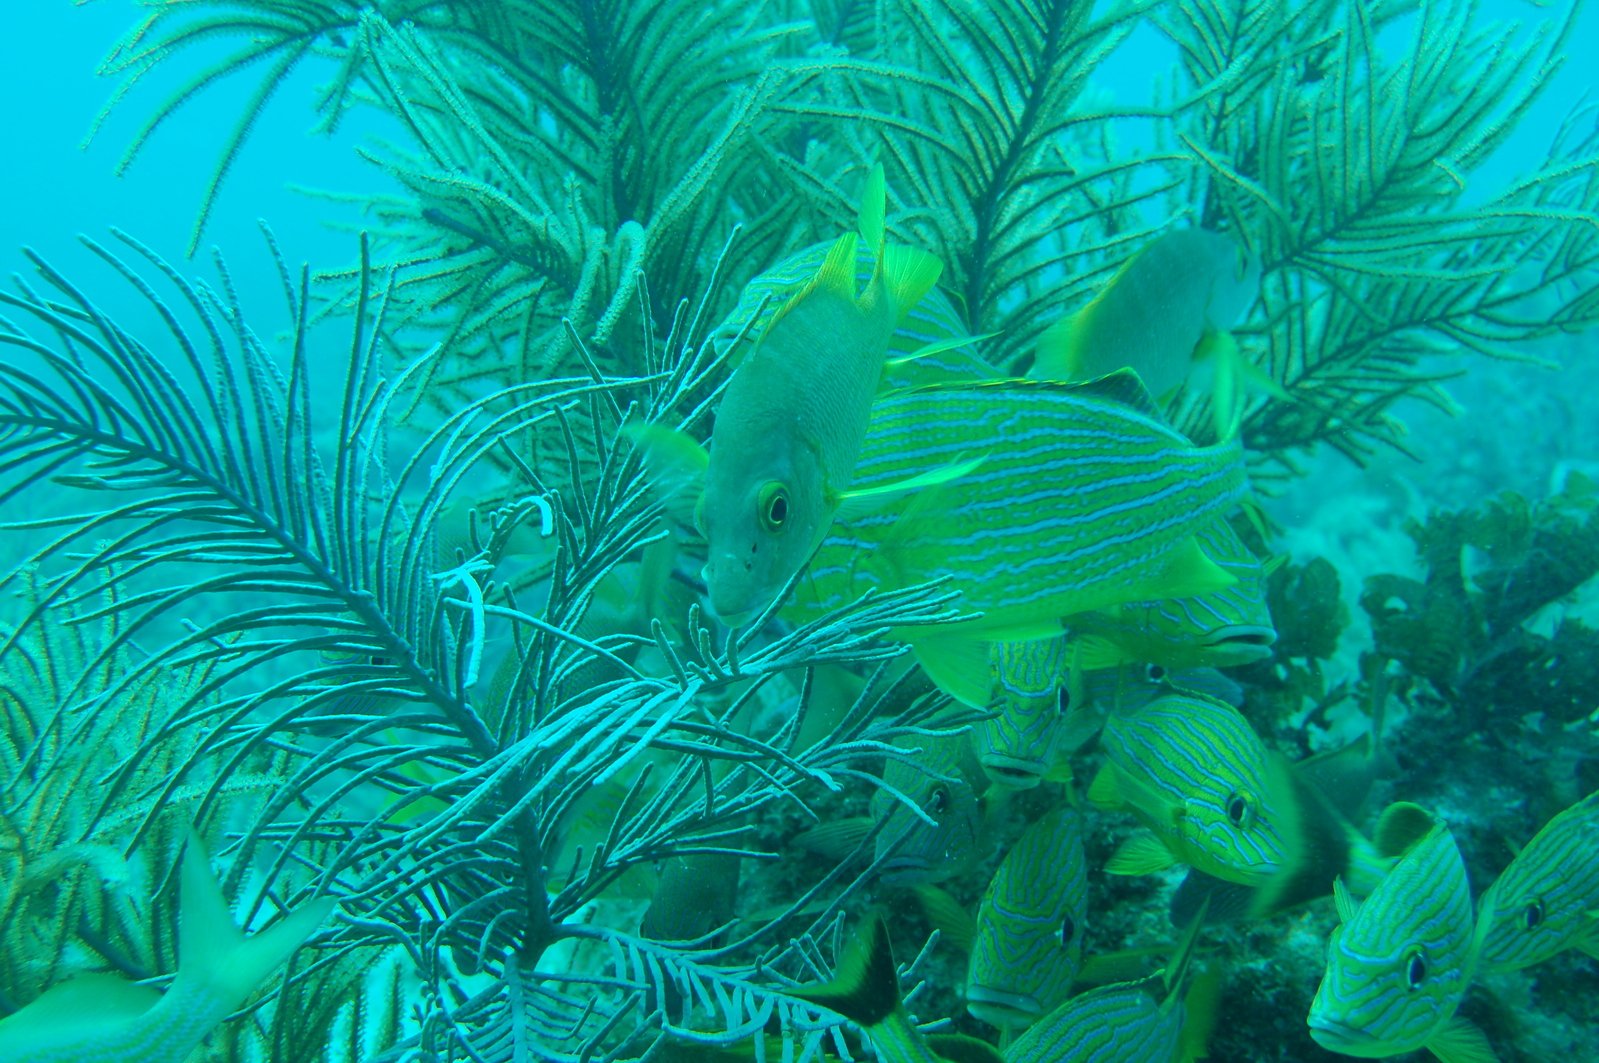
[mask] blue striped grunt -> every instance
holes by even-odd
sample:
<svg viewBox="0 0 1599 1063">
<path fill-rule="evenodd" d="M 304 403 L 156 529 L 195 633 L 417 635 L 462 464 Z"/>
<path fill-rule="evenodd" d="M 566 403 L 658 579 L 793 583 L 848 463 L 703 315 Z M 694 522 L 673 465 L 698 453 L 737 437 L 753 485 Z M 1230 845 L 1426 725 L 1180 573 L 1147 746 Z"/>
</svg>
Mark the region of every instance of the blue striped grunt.
<svg viewBox="0 0 1599 1063">
<path fill-rule="evenodd" d="M 919 749 L 911 763 L 896 757 L 888 758 L 882 780 L 921 809 L 926 818 L 915 815 L 900 801 L 881 789 L 874 793 L 871 802 L 872 818 L 881 825 L 874 843 L 881 879 L 888 884 L 907 885 L 936 882 L 957 873 L 976 856 L 983 818 L 982 806 L 970 779 L 977 774 L 971 762 L 969 737 L 962 731 L 943 734 L 913 734 L 896 739 L 893 745 L 905 750 Z"/>
<path fill-rule="evenodd" d="M 1408 849 L 1367 899 L 1357 903 L 1340 882 L 1334 888 L 1341 922 L 1329 939 L 1327 968 L 1307 1017 L 1313 1040 L 1333 1052 L 1364 1058 L 1385 1058 L 1426 1047 L 1445 1060 L 1492 1060 L 1492 1053 L 1479 1029 L 1454 1015 L 1474 975 L 1480 944 L 1465 866 L 1452 835 L 1442 821 L 1434 819 L 1431 829 Z"/>
<path fill-rule="evenodd" d="M 1209 976 L 1189 979 L 1189 970 L 1199 931 L 1204 923 L 1202 917 L 1191 922 L 1165 970 L 1152 977 L 1097 987 L 1069 998 L 1015 1039 L 1005 1053 L 1006 1063 L 1183 1063 L 1204 1057 L 1204 1046 L 1214 1014 L 1219 980 Z"/>
<path fill-rule="evenodd" d="M 754 348 L 733 373 L 716 412 L 698 517 L 708 542 L 706 574 L 712 608 L 727 624 L 736 625 L 768 605 L 805 563 L 830 526 L 834 512 L 852 486 L 852 475 L 881 379 L 889 343 L 903 313 L 936 283 L 942 264 L 924 252 L 885 245 L 883 169 L 874 166 L 862 199 L 859 234 L 847 233 L 834 242 L 817 273 L 771 313 Z M 857 295 L 855 269 L 859 238 L 876 251 L 876 263 L 864 295 Z"/>
<path fill-rule="evenodd" d="M 1088 888 L 1080 816 L 1073 809 L 1057 808 L 1045 814 L 1022 833 L 993 876 L 979 904 L 975 936 L 967 970 L 967 1007 L 971 1013 L 1001 1029 L 1023 1029 L 1064 1000 L 1080 967 Z"/>
<path fill-rule="evenodd" d="M 1515 970 L 1539 963 L 1573 946 L 1599 958 L 1599 790 L 1552 818 L 1516 856 L 1484 895 L 1480 905 L 1486 925 L 1481 961 L 1483 971 Z"/>
<path fill-rule="evenodd" d="M 1246 491 L 1239 441 L 1198 448 L 1162 421 L 1133 373 L 1124 373 L 1076 386 L 1022 381 L 915 389 L 876 401 L 854 480 L 862 490 L 879 488 L 979 460 L 968 472 L 920 494 L 907 505 L 839 515 L 800 581 L 787 615 L 806 620 L 854 601 L 869 589 L 889 590 L 948 576 L 958 607 L 984 616 L 937 626 L 938 638 L 1036 639 L 1060 631 L 1060 617 L 1127 602 L 1206 593 L 1236 581 L 1203 554 L 1194 533 L 1232 508 Z"/>
<path fill-rule="evenodd" d="M 1072 668 L 1067 640 L 1060 633 L 1050 638 L 989 642 L 973 639 L 932 637 L 917 642 L 922 668 L 939 688 L 964 704 L 990 713 L 972 727 L 972 743 L 982 768 L 992 782 L 1013 789 L 1029 789 L 1047 777 L 1060 782 L 1071 777 L 1067 757 L 1096 733 L 1100 722 L 1081 690 L 1081 672 Z"/>
<path fill-rule="evenodd" d="M 1254 885 L 1290 866 L 1298 851 L 1286 761 L 1269 750 L 1237 709 L 1207 695 L 1173 689 L 1146 704 L 1109 716 L 1100 740 L 1108 759 L 1090 787 L 1087 800 L 1099 808 L 1128 808 L 1150 829 L 1133 837 L 1114 854 L 1106 870 L 1118 874 L 1145 874 L 1182 863 L 1225 880 Z"/>
<path fill-rule="evenodd" d="M 1202 667 L 1233 667 L 1269 657 L 1276 635 L 1267 601 L 1265 568 L 1224 519 L 1197 530 L 1196 538 L 1205 555 L 1237 580 L 1232 586 L 1197 596 L 1128 603 L 1105 611 L 1080 614 L 1069 623 L 1081 668 L 1095 670 L 1127 663 L 1156 663 L 1169 670 Z"/>
</svg>

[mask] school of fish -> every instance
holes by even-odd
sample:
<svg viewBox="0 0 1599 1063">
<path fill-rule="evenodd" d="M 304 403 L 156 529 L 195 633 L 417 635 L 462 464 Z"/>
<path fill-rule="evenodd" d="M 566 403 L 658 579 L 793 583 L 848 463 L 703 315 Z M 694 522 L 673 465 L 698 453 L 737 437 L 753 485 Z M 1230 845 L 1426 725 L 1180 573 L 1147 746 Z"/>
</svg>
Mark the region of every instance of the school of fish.
<svg viewBox="0 0 1599 1063">
<path fill-rule="evenodd" d="M 710 437 L 706 469 L 736 461 L 743 489 L 705 488 L 697 518 L 711 554 L 705 575 L 712 608 L 731 626 L 758 616 L 803 623 L 871 593 L 943 578 L 963 616 L 947 624 L 890 632 L 971 723 L 932 727 L 897 740 L 867 817 L 821 825 L 799 841 L 811 851 L 868 859 L 884 890 L 913 892 L 931 923 L 968 958 L 961 996 L 969 1013 L 999 1031 L 994 1040 L 923 1031 L 901 997 L 885 918 L 870 915 L 829 982 L 795 989 L 792 995 L 852 1020 L 882 1060 L 1181 1061 L 1204 1057 L 1226 975 L 1200 955 L 1207 926 L 1265 919 L 1330 897 L 1340 918 L 1304 1028 L 1307 1039 L 1346 1056 L 1386 1059 L 1425 1047 L 1447 1063 L 1481 1063 L 1496 1058 L 1484 1035 L 1455 1012 L 1478 973 L 1521 968 L 1571 948 L 1599 954 L 1599 793 L 1557 816 L 1475 903 L 1449 826 L 1429 810 L 1397 801 L 1364 833 L 1367 800 L 1386 763 L 1379 705 L 1363 739 L 1295 762 L 1271 745 L 1239 709 L 1243 691 L 1216 670 L 1269 658 L 1276 635 L 1265 592 L 1272 565 L 1246 546 L 1248 486 L 1236 423 L 1253 396 L 1281 393 L 1240 352 L 1228 331 L 1256 302 L 1260 262 L 1230 236 L 1194 228 L 1171 230 L 1143 246 L 1084 308 L 1046 329 L 1026 378 L 987 365 L 955 306 L 931 283 L 899 281 L 883 233 L 882 175 L 873 171 L 860 212 L 862 237 L 798 253 L 752 283 L 717 333 L 735 369 Z M 1139 824 L 1099 872 L 1134 876 L 1185 868 L 1169 914 L 1180 931 L 1158 971 L 1128 974 L 1126 956 L 1094 957 L 1083 838 L 1094 815 L 1128 814 Z M 855 308 L 828 355 L 861 359 L 851 382 L 847 446 L 794 418 L 761 420 L 765 451 L 750 446 L 752 397 L 806 411 L 838 402 L 839 372 L 785 350 L 780 380 L 762 354 L 779 351 L 785 324 L 820 290 Z M 770 506 L 746 485 L 777 483 L 821 518 L 804 523 L 803 544 L 769 567 L 746 530 L 728 547 L 724 528 Z M 845 453 L 819 490 L 770 453 Z M 1216 439 L 1199 446 L 1171 426 L 1197 403 L 1210 404 Z M 939 885 L 976 868 L 990 876 L 974 912 Z M 1036 798 L 1021 830 L 1006 829 L 1006 809 L 1026 794 Z M 1099 768 L 1087 785 L 1073 778 L 1072 759 L 1086 749 Z"/>
</svg>

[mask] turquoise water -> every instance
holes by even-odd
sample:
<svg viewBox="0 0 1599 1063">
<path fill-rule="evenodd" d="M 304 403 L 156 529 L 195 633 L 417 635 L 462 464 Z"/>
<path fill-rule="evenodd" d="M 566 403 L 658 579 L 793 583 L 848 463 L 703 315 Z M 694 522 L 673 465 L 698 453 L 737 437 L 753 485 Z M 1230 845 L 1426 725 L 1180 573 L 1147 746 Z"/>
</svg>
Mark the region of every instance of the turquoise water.
<svg viewBox="0 0 1599 1063">
<path fill-rule="evenodd" d="M 770 3 L 194 3 L 141 7 L 106 1 L 13 11 L 0 60 L 0 411 L 0 1060 L 1078 1059 L 1312 1060 L 1446 1051 L 1469 1022 L 1502 1060 L 1597 1059 L 1591 832 L 1579 802 L 1599 788 L 1599 331 L 1599 141 L 1585 56 L 1599 16 L 1561 4 L 1355 11 L 1341 4 Z M 1343 1014 L 1359 1044 L 1329 1033 L 1337 926 L 1383 953 L 1361 976 L 1385 1007 Z M 1469 945 L 1497 916 L 1559 937 L 1547 958 L 1516 970 Z M 730 628 L 711 603 L 753 556 L 786 557 Z M 940 261 L 938 284 L 883 311 L 909 249 Z M 1550 876 L 1495 909 L 1482 898 L 1517 855 Z M 170 112 L 119 175 L 123 154 L 187 84 L 237 64 Z M 805 301 L 830 246 L 858 228 L 857 254 Z M 887 254 L 879 261 L 869 169 L 885 166 Z M 211 176 L 262 87 L 272 89 L 219 184 Z M 1578 841 L 1527 843 L 1565 809 Z M 1178 253 L 1171 235 L 1199 227 L 1217 237 Z M 841 372 L 838 350 L 887 368 Z"/>
</svg>

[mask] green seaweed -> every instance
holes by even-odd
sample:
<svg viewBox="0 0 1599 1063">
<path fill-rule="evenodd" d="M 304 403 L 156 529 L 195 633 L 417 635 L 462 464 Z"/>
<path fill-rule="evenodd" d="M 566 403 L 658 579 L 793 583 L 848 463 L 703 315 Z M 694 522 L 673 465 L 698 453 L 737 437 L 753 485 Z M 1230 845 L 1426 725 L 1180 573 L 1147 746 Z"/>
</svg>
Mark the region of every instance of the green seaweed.
<svg viewBox="0 0 1599 1063">
<path fill-rule="evenodd" d="M 1471 721 L 1483 721 L 1496 712 L 1544 712 L 1566 724 L 1586 717 L 1587 650 L 1595 633 L 1577 619 L 1562 619 L 1551 636 L 1528 627 L 1541 611 L 1567 598 L 1599 572 L 1599 493 L 1583 475 L 1571 472 L 1561 490 L 1535 503 L 1507 490 L 1471 510 L 1437 511 L 1407 526 L 1426 571 L 1422 580 L 1387 573 L 1367 577 L 1360 602 L 1371 618 L 1376 652 L 1427 683 Z"/>
</svg>

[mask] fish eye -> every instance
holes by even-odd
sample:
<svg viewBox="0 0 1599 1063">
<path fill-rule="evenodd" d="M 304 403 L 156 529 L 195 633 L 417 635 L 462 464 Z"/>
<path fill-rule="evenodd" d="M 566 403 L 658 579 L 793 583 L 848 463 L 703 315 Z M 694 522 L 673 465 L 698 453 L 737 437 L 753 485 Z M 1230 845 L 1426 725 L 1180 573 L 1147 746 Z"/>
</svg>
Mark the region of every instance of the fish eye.
<svg viewBox="0 0 1599 1063">
<path fill-rule="evenodd" d="M 927 807 L 927 811 L 936 818 L 942 815 L 947 809 L 950 796 L 948 789 L 941 785 L 933 788 Z"/>
<path fill-rule="evenodd" d="M 1535 929 L 1542 924 L 1545 918 L 1545 912 L 1544 903 L 1540 900 L 1535 900 L 1525 907 L 1523 914 L 1523 922 L 1526 929 L 1531 930 Z"/>
<path fill-rule="evenodd" d="M 760 518 L 768 531 L 780 530 L 789 516 L 789 503 L 788 492 L 782 484 L 774 482 L 763 486 L 758 497 L 757 504 Z"/>
<path fill-rule="evenodd" d="M 1236 827 L 1243 828 L 1248 826 L 1253 822 L 1255 803 L 1252 795 L 1246 791 L 1235 791 L 1228 798 L 1225 809 L 1228 820 Z"/>
<path fill-rule="evenodd" d="M 1075 936 L 1076 929 L 1074 920 L 1069 913 L 1063 919 L 1059 934 L 1060 945 L 1064 948 L 1069 948 Z"/>
<path fill-rule="evenodd" d="M 1427 973 L 1427 965 L 1419 949 L 1411 949 L 1407 955 L 1405 972 L 1408 986 L 1412 990 L 1417 990 L 1424 984 Z"/>
<path fill-rule="evenodd" d="M 1160 682 L 1166 678 L 1167 673 L 1165 668 L 1157 664 L 1151 663 L 1146 666 L 1145 674 L 1148 681 L 1153 682 Z"/>
</svg>

